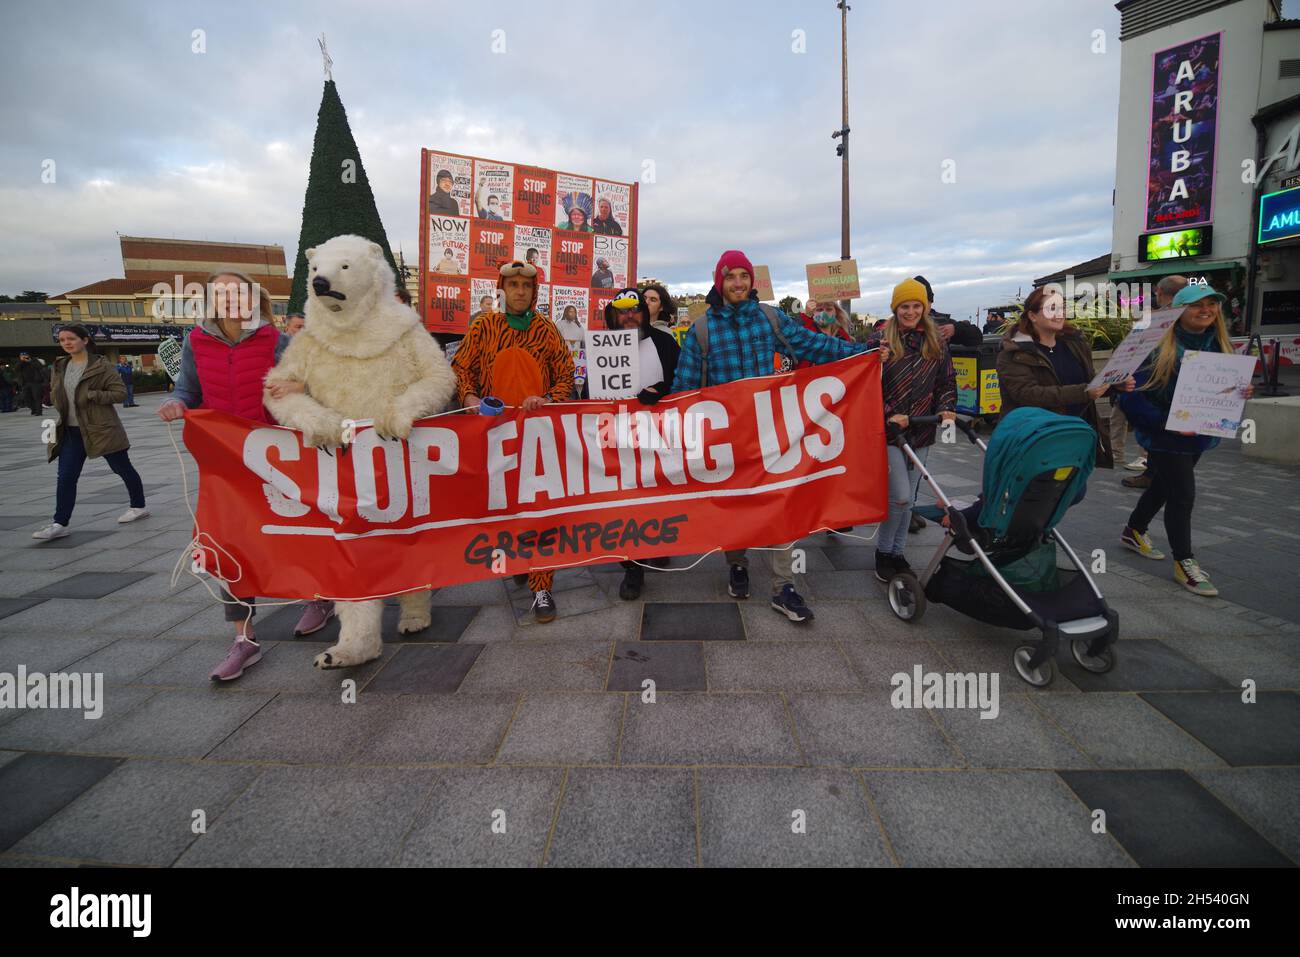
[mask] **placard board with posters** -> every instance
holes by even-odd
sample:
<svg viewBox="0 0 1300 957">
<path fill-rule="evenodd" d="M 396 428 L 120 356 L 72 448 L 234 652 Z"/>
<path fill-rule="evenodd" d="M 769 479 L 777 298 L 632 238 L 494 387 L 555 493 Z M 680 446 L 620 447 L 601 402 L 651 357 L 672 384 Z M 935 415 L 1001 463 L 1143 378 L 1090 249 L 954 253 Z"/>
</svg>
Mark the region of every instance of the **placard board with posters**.
<svg viewBox="0 0 1300 957">
<path fill-rule="evenodd" d="M 589 329 L 586 334 L 586 351 L 589 379 L 588 383 L 590 399 L 626 399 L 635 396 L 639 372 L 639 355 L 638 340 L 635 330 L 605 330 Z"/>
<path fill-rule="evenodd" d="M 1140 329 L 1134 328 L 1116 348 L 1103 368 L 1089 384 L 1088 389 L 1094 389 L 1104 384 L 1117 384 L 1123 382 L 1137 370 L 1147 356 L 1158 344 L 1167 330 L 1183 312 L 1182 307 L 1153 311 L 1148 327 Z"/>
<path fill-rule="evenodd" d="M 826 263 L 810 264 L 806 266 L 809 296 L 817 301 L 853 299 L 861 297 L 856 260 L 848 259 Z"/>
<path fill-rule="evenodd" d="M 775 301 L 776 297 L 772 286 L 769 267 L 765 265 L 755 265 L 755 272 L 754 283 L 760 301 L 769 302 Z"/>
<path fill-rule="evenodd" d="M 426 149 L 421 152 L 421 210 L 420 312 L 430 332 L 464 334 L 483 294 L 493 295 L 500 264 L 515 259 L 527 262 L 529 251 L 542 273 L 539 306 L 557 297 L 557 288 L 580 289 L 587 294 L 578 311 L 584 326 L 603 329 L 603 307 L 614 291 L 635 282 L 637 258 L 638 185 L 523 164 Z"/>
<path fill-rule="evenodd" d="M 1190 350 L 1185 352 L 1178 374 L 1177 383 L 1165 427 L 1170 431 L 1189 432 L 1226 438 L 1234 438 L 1239 427 L 1246 399 L 1245 392 L 1254 373 L 1255 361 L 1254 356 Z"/>
</svg>

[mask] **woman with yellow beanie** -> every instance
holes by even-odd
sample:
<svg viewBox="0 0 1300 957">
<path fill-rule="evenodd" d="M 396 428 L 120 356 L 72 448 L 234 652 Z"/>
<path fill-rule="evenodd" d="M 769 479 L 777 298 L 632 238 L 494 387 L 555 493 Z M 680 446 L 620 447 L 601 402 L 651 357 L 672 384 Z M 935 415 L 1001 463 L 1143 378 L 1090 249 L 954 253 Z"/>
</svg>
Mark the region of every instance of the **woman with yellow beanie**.
<svg viewBox="0 0 1300 957">
<path fill-rule="evenodd" d="M 904 438 L 923 463 L 928 457 L 928 449 L 935 442 L 936 426 L 910 426 L 910 416 L 940 415 L 946 420 L 954 419 L 957 397 L 954 368 L 948 350 L 931 319 L 925 286 L 911 278 L 896 285 L 891 300 L 891 316 L 868 342 L 889 348 L 882 375 L 882 392 L 886 420 L 903 429 Z M 889 466 L 888 515 L 878 528 L 875 577 L 883 583 L 899 572 L 910 570 L 904 551 L 912 509 L 921 473 L 913 469 L 901 449 L 891 444 L 887 450 Z"/>
</svg>

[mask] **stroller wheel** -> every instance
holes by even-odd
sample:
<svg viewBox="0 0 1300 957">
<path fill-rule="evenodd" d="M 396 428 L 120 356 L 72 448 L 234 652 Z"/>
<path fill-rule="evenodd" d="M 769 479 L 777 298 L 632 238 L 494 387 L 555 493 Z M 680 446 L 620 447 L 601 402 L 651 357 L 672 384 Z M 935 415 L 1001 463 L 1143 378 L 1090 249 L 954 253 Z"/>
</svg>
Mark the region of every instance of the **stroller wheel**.
<svg viewBox="0 0 1300 957">
<path fill-rule="evenodd" d="M 917 578 L 908 571 L 894 576 L 888 582 L 887 590 L 890 607 L 899 619 L 910 622 L 917 622 L 923 615 L 927 606 L 927 600 Z"/>
<path fill-rule="evenodd" d="M 1045 660 L 1036 668 L 1030 669 L 1028 663 L 1037 649 L 1036 645 L 1024 645 L 1017 648 L 1013 654 L 1013 664 L 1020 677 L 1033 687 L 1044 688 L 1051 684 L 1056 674 L 1056 665 L 1054 660 L 1050 657 Z"/>
<path fill-rule="evenodd" d="M 1073 639 L 1071 643 L 1071 652 L 1074 659 L 1083 669 L 1095 674 L 1103 674 L 1112 670 L 1116 662 L 1116 654 L 1113 646 L 1108 646 L 1095 656 L 1089 655 L 1087 652 L 1090 641 L 1083 639 Z"/>
</svg>

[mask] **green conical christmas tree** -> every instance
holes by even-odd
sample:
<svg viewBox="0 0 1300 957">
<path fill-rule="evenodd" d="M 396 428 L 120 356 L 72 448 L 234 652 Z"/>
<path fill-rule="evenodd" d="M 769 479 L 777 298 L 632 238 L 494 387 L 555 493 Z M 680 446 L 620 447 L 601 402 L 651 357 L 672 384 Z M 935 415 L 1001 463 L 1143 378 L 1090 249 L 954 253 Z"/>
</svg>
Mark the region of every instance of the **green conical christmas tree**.
<svg viewBox="0 0 1300 957">
<path fill-rule="evenodd" d="M 334 82 L 331 78 L 325 82 L 315 136 L 288 313 L 302 313 L 306 298 L 308 270 L 305 251 L 337 235 L 352 234 L 362 236 L 380 244 L 391 267 L 397 269 L 362 161 Z"/>
</svg>

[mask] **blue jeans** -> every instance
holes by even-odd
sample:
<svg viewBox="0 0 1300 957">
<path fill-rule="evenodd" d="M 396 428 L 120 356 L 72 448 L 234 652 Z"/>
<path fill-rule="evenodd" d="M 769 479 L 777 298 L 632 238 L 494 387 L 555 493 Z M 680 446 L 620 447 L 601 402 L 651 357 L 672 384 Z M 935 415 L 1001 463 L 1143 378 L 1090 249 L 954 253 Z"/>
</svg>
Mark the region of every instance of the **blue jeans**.
<svg viewBox="0 0 1300 957">
<path fill-rule="evenodd" d="M 891 444 L 887 447 L 888 467 L 888 515 L 878 528 L 876 547 L 878 551 L 892 555 L 903 555 L 914 501 L 921 478 L 920 470 L 913 468 L 910 472 L 907 467 L 910 463 L 902 450 Z M 929 446 L 912 450 L 923 464 L 928 461 Z"/>
<path fill-rule="evenodd" d="M 7 387 L 0 389 L 0 412 L 6 413 L 14 411 L 14 389 Z"/>
<path fill-rule="evenodd" d="M 64 526 L 68 525 L 75 506 L 78 481 L 87 456 L 80 428 L 67 426 L 64 431 L 64 438 L 59 451 L 55 522 Z M 123 480 L 129 495 L 130 506 L 134 508 L 145 508 L 145 499 L 142 481 L 129 459 L 128 451 L 124 449 L 104 456 L 110 468 Z"/>
<path fill-rule="evenodd" d="M 135 405 L 133 396 L 134 390 L 133 381 L 128 379 L 124 382 L 126 390 L 126 399 L 124 405 L 129 406 Z"/>
</svg>

